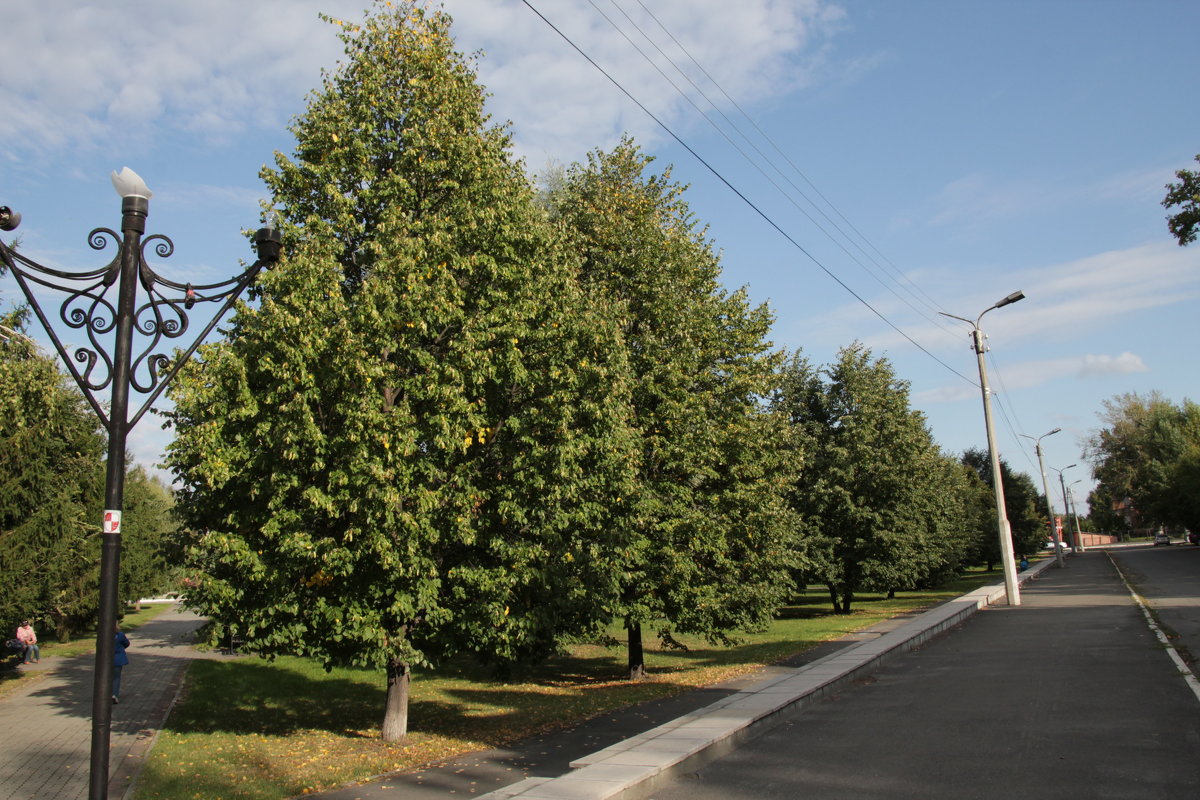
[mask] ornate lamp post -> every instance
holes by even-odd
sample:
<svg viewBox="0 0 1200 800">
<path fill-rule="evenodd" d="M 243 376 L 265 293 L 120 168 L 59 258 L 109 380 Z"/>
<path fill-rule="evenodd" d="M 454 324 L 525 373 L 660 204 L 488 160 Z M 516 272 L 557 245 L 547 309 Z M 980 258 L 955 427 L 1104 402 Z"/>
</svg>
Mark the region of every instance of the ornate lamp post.
<svg viewBox="0 0 1200 800">
<path fill-rule="evenodd" d="M 1041 439 L 1062 431 L 1060 427 L 1055 429 L 1037 438 L 1022 433 L 1021 436 L 1035 440 L 1035 448 L 1038 459 L 1044 493 L 1046 498 L 1052 542 L 1055 550 L 1056 566 L 1061 569 L 1064 565 L 1061 545 L 1054 519 L 1052 500 L 1049 494 L 1047 476 L 1043 458 L 1043 453 L 1040 443 Z"/>
<path fill-rule="evenodd" d="M 938 312 L 943 315 L 972 324 L 972 346 L 976 353 L 981 385 L 986 431 L 993 475 L 993 484 L 996 506 L 998 534 L 1005 577 L 1006 597 L 1008 606 L 1020 605 L 1019 585 L 1016 578 L 1016 566 L 1014 557 L 1010 525 L 1007 515 L 998 451 L 996 446 L 991 407 L 991 392 L 987 377 L 984 355 L 987 349 L 984 335 L 979 326 L 982 317 L 991 310 L 1000 308 L 1024 299 L 1025 295 L 1019 290 L 1008 295 L 982 312 L 974 321 L 943 312 Z"/>
<path fill-rule="evenodd" d="M 271 220 L 254 235 L 258 259 L 237 276 L 218 283 L 199 285 L 172 281 L 159 276 L 146 261 L 146 249 L 150 244 L 159 258 L 170 257 L 175 247 L 169 238 L 157 234 L 143 239 L 151 192 L 139 176 L 127 167 L 112 175 L 113 185 L 122 198 L 121 233 L 103 227 L 92 230 L 87 239 L 93 250 L 104 250 L 110 239 L 118 245 L 116 257 L 103 267 L 82 272 L 67 272 L 44 267 L 0 241 L 0 257 L 19 285 L 66 366 L 109 435 L 101 559 L 100 598 L 93 694 L 89 800 L 104 800 L 107 796 L 112 678 L 117 605 L 127 435 L 262 268 L 279 260 L 280 235 Z M 56 312 L 58 323 L 87 337 L 87 346 L 66 347 L 34 294 L 37 286 L 66 294 Z M 221 304 L 209 322 L 174 359 L 164 351 L 173 343 L 182 346 L 189 328 L 189 313 L 197 303 Z M 20 214 L 0 206 L 0 230 L 13 231 L 20 222 Z M 130 391 L 145 398 L 130 417 Z M 108 413 L 98 394 L 110 391 Z"/>
</svg>

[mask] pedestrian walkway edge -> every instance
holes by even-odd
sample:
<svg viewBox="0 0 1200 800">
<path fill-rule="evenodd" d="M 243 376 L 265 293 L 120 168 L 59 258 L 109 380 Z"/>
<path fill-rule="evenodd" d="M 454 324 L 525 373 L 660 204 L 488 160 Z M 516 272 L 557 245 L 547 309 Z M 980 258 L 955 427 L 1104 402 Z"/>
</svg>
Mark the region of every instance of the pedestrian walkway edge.
<svg viewBox="0 0 1200 800">
<path fill-rule="evenodd" d="M 692 771 L 723 756 L 797 714 L 808 705 L 870 673 L 890 659 L 914 649 L 1007 595 L 1004 583 L 981 588 L 922 613 L 876 638 L 860 642 L 802 667 L 775 669 L 763 680 L 714 703 L 571 763 L 572 771 L 556 778 L 531 778 L 481 796 L 487 800 L 639 800 L 680 773 Z M 1047 558 L 1018 575 L 1019 584 L 1034 578 L 1056 561 Z"/>
</svg>

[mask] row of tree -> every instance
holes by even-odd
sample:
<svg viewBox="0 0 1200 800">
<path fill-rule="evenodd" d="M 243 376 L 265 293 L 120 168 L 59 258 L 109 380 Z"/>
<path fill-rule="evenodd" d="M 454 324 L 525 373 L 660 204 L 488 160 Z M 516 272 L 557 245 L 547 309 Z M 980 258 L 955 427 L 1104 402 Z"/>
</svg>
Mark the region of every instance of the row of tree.
<svg viewBox="0 0 1200 800">
<path fill-rule="evenodd" d="M 81 394 L 58 367 L 55 358 L 42 352 L 26 334 L 27 310 L 15 308 L 0 318 L 0 589 L 0 625 L 11 633 L 22 619 L 31 619 L 39 629 L 47 628 L 63 642 L 82 631 L 94 629 L 98 603 L 101 510 L 103 506 L 106 442 L 98 421 Z M 170 490 L 139 466 L 128 471 L 125 488 L 124 543 L 120 580 L 123 597 L 133 601 L 167 587 L 173 577 L 164 553 L 175 527 Z"/>
<path fill-rule="evenodd" d="M 297 148 L 262 173 L 284 218 L 287 255 L 230 323 L 226 339 L 205 347 L 173 387 L 175 437 L 167 459 L 178 480 L 177 508 L 189 534 L 183 557 L 193 572 L 189 600 L 211 618 L 213 638 L 237 637 L 265 656 L 289 652 L 388 672 L 384 739 L 404 736 L 410 669 L 465 654 L 505 668 L 542 659 L 573 641 L 624 628 L 632 678 L 644 673 L 643 637 L 648 631 L 670 646 L 682 632 L 717 642 L 764 625 L 800 584 L 826 584 L 839 610 L 848 611 L 856 591 L 929 585 L 969 562 L 996 560 L 990 496 L 978 470 L 940 453 L 889 364 L 856 344 L 825 369 L 771 348 L 769 309 L 721 287 L 719 255 L 683 199 L 684 190 L 629 141 L 556 173 L 536 190 L 511 154 L 507 130 L 489 122 L 472 64 L 454 50 L 449 17 L 420 3 L 379 6 L 357 26 L 337 21 L 347 54 L 293 125 Z"/>
<path fill-rule="evenodd" d="M 1106 401 L 1100 418 L 1105 425 L 1089 439 L 1086 454 L 1098 484 L 1089 498 L 1092 517 L 1103 529 L 1124 532 L 1161 526 L 1200 531 L 1200 405 L 1186 399 L 1177 405 L 1155 391 L 1147 395 L 1125 394 Z"/>
</svg>

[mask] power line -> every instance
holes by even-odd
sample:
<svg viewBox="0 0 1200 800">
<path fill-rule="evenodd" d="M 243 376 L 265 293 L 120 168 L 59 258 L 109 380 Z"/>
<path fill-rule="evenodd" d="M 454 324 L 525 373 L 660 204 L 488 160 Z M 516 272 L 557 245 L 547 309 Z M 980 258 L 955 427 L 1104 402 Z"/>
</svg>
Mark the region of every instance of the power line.
<svg viewBox="0 0 1200 800">
<path fill-rule="evenodd" d="M 636 0 L 638 4 L 691 62 L 717 89 L 725 98 L 787 164 L 846 225 L 855 235 L 881 258 L 885 268 L 890 267 L 891 271 L 903 282 L 909 284 L 924 297 L 924 304 L 931 310 L 935 312 L 942 310 L 939 304 L 919 286 L 893 264 L 820 190 L 777 144 L 755 121 L 671 32 L 642 0 Z M 874 263 L 879 264 L 859 243 L 849 236 L 810 199 L 804 195 L 814 207 L 849 241 Z M 920 301 L 912 291 L 905 289 Z M 616 5 L 615 0 L 609 0 Z M 935 322 L 941 323 L 934 318 Z"/>
<path fill-rule="evenodd" d="M 527 0 L 521 0 L 524 4 L 619 90 L 735 195 L 822 271 L 887 325 L 936 362 L 972 385 L 978 385 L 940 359 L 902 330 L 854 290 L 790 235 L 766 213 L 754 203 L 687 143 L 589 55 Z"/>
<path fill-rule="evenodd" d="M 587 0 L 593 8 L 706 122 L 798 211 L 849 258 L 902 303 L 947 334 L 952 332 L 940 319 L 919 308 L 899 293 L 875 270 L 865 263 L 804 208 L 744 150 L 669 77 L 640 46 L 636 43 L 592 0 Z M 625 19 L 687 82 L 749 147 L 818 214 L 851 245 L 878 268 L 886 273 L 885 269 L 782 170 L 719 106 L 638 24 L 615 0 L 608 0 Z M 646 9 L 661 29 L 736 108 L 777 152 L 783 153 L 762 130 L 695 59 L 657 18 Z M 784 155 L 794 171 L 809 184 L 831 209 L 849 223 L 805 175 Z M 897 285 L 919 302 L 923 301 L 897 280 Z M 929 306 L 936 313 L 937 307 Z"/>
</svg>

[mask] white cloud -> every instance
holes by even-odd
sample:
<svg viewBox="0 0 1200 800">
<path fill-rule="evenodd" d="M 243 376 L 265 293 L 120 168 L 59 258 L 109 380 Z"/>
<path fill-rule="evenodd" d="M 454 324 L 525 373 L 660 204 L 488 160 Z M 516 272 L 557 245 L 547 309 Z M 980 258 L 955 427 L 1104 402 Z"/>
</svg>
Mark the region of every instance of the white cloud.
<svg viewBox="0 0 1200 800">
<path fill-rule="evenodd" d="M 1067 341 L 1097 330 L 1116 331 L 1139 313 L 1200 299 L 1200 272 L 1196 269 L 1195 254 L 1166 240 L 1156 243 L 1100 253 L 1059 264 L 1039 265 L 1003 272 L 966 269 L 972 292 L 945 298 L 954 313 L 973 316 L 1017 287 L 1025 292 L 1027 300 L 988 315 L 983 321 L 984 331 L 1009 345 L 1033 341 Z M 805 321 L 805 341 L 830 339 L 843 343 L 857 337 L 876 350 L 912 347 L 905 338 L 890 328 L 881 327 L 876 316 L 860 304 L 851 301 Z M 874 307 L 919 343 L 934 351 L 957 354 L 959 348 L 967 347 L 969 325 L 939 318 L 940 325 L 919 317 L 892 295 L 869 297 Z M 927 272 L 922 274 L 922 284 L 946 287 L 964 284 L 960 276 Z M 876 331 L 875 335 L 863 335 L 864 330 Z"/>
<path fill-rule="evenodd" d="M 1081 377 L 1148 372 L 1149 370 L 1142 358 L 1133 353 L 1125 352 L 1117 356 L 1099 355 L 1084 355 L 1083 363 L 1077 374 Z"/>
<path fill-rule="evenodd" d="M 486 52 L 479 66 L 481 80 L 493 96 L 489 106 L 499 118 L 513 121 L 516 149 L 536 172 L 547 160 L 575 161 L 591 148 L 608 146 L 626 131 L 648 145 L 667 138 L 667 134 L 565 40 L 565 36 L 660 119 L 670 125 L 703 125 L 684 93 L 707 114 L 711 109 L 688 82 L 701 86 L 707 96 L 728 110 L 721 88 L 741 104 L 783 94 L 812 81 L 820 68 L 823 41 L 838 29 L 844 14 L 825 0 L 743 0 L 735 8 L 723 0 L 671 0 L 648 5 L 630 0 L 591 3 L 584 0 L 539 0 L 534 3 L 546 22 L 517 1 L 451 0 L 445 5 L 454 18 L 460 45 Z M 662 53 L 688 74 L 681 77 Z M 704 72 L 720 85 L 716 89 Z"/>
<path fill-rule="evenodd" d="M 71 148 L 98 149 L 114 136 L 147 138 L 167 129 L 179 129 L 217 139 L 250 126 L 278 125 L 287 106 L 318 80 L 320 66 L 332 63 L 341 49 L 332 29 L 317 18 L 318 9 L 360 7 L 360 3 L 341 0 L 297 0 L 249 3 L 232 0 L 206 0 L 202 3 L 123 2 L 111 3 L 44 0 L 38 3 L 17 3 L 6 9 L 0 44 L 10 64 L 21 65 L 0 88 L 0 103 L 7 111 L 0 119 L 0 134 L 18 153 L 46 156 Z"/>
<path fill-rule="evenodd" d="M 1004 365 L 1003 389 L 1009 393 L 1024 389 L 1046 385 L 1062 379 L 1082 378 L 1145 372 L 1150 371 L 1140 356 L 1129 352 L 1124 352 L 1116 356 L 1089 354 L 1060 358 L 1037 360 Z M 938 403 L 955 402 L 980 396 L 978 387 L 957 383 L 916 393 L 912 397 L 920 403 Z"/>
<path fill-rule="evenodd" d="M 1006 175 L 983 171 L 972 172 L 949 181 L 927 203 L 924 212 L 905 209 L 892 224 L 910 227 L 916 219 L 925 219 L 932 228 L 952 227 L 982 230 L 1004 221 L 1042 213 L 1061 214 L 1061 209 L 1102 202 L 1140 200 L 1148 207 L 1155 207 L 1162 198 L 1165 184 L 1174 178 L 1175 165 L 1159 164 L 1154 166 L 1126 170 L 1113 174 L 1101 174 L 1069 181 L 1051 179 L 1038 175 Z"/>
<path fill-rule="evenodd" d="M 351 20 L 359 19 L 366 0 L 206 0 L 202 3 L 40 1 L 7 8 L 0 43 L 9 63 L 21 65 L 0 88 L 0 134 L 9 145 L 9 159 L 47 158 L 71 149 L 103 150 L 114 137 L 136 137 L 148 143 L 169 130 L 217 141 L 251 128 L 280 129 L 319 81 L 319 69 L 333 67 L 342 51 L 334 29 L 317 18 L 319 11 Z M 841 11 L 824 0 L 743 0 L 734 8 L 723 0 L 673 0 L 653 3 L 653 18 L 640 1 L 618 0 L 628 19 L 609 1 L 537 0 L 539 10 L 669 125 L 695 114 L 684 99 L 648 65 L 625 38 L 598 13 L 602 10 L 668 72 L 662 57 L 637 33 L 640 28 L 702 85 L 706 79 L 659 26 L 659 22 L 741 103 L 777 95 L 810 81 L 821 56 L 821 43 L 840 25 Z M 490 106 L 498 118 L 514 120 L 518 148 L 536 170 L 548 158 L 574 160 L 593 147 L 605 146 L 626 130 L 652 143 L 664 134 L 537 16 L 517 0 L 447 0 L 461 51 L 485 50 L 480 78 L 494 95 Z M 677 74 L 672 78 L 691 91 Z"/>
</svg>

